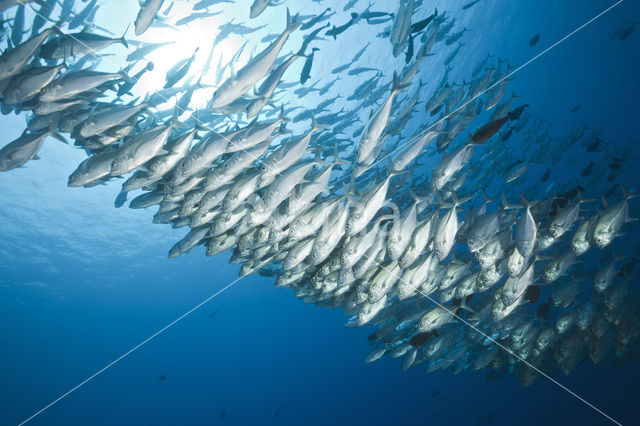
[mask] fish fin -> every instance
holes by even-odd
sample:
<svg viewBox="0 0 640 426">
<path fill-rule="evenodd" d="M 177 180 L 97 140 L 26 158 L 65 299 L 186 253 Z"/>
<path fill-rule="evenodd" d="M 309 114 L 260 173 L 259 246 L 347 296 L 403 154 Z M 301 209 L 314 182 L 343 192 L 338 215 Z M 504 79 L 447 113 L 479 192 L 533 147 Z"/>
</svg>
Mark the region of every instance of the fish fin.
<svg viewBox="0 0 640 426">
<path fill-rule="evenodd" d="M 522 208 L 523 206 L 516 204 L 509 204 L 509 203 L 504 192 L 503 191 L 501 198 L 501 202 L 502 206 L 501 207 L 502 210 L 517 209 Z"/>
<path fill-rule="evenodd" d="M 623 192 L 625 199 L 627 200 L 640 196 L 640 193 L 629 193 L 627 189 L 624 185 L 620 185 L 621 188 Z"/>
<path fill-rule="evenodd" d="M 338 143 L 334 144 L 334 153 L 333 151 L 334 159 L 332 165 L 336 166 L 337 165 L 343 164 L 346 165 L 351 163 L 349 161 L 343 160 L 340 159 L 338 153 Z"/>
<path fill-rule="evenodd" d="M 290 13 L 289 8 L 287 8 L 286 13 L 286 19 L 285 32 L 291 32 L 298 28 L 302 23 L 299 18 L 299 14 L 294 15 L 292 19 Z"/>
<path fill-rule="evenodd" d="M 468 135 L 467 141 L 467 145 L 473 146 L 476 145 L 482 145 L 485 143 L 483 142 L 477 142 L 473 140 L 473 136 L 470 132 Z"/>
<path fill-rule="evenodd" d="M 312 113 L 311 116 L 312 123 L 312 127 L 311 131 L 312 133 L 326 128 L 328 126 L 326 125 L 318 125 L 315 118 L 315 114 Z"/>
<path fill-rule="evenodd" d="M 457 306 L 457 307 L 467 311 L 475 315 L 476 313 L 473 309 L 466 305 L 466 303 L 465 299 L 461 299 L 460 302 L 459 306 Z M 458 314 L 455 315 L 458 316 Z"/>
<path fill-rule="evenodd" d="M 485 202 L 486 203 L 498 201 L 498 198 L 490 198 L 486 193 L 484 189 L 482 189 L 481 192 L 482 192 L 482 196 Z"/>
<path fill-rule="evenodd" d="M 285 118 L 284 111 L 284 104 L 281 105 L 279 120 L 278 118 L 278 120 L 283 123 L 291 121 L 292 120 L 286 117 Z"/>
<path fill-rule="evenodd" d="M 585 202 L 589 202 L 594 201 L 596 200 L 592 198 L 583 198 L 582 191 L 583 190 L 579 189 L 577 191 L 578 200 L 578 204 Z"/>
<path fill-rule="evenodd" d="M 125 70 L 120 70 L 118 73 L 124 80 L 131 84 L 135 84 L 136 83 L 135 80 L 130 77 Z"/>
<path fill-rule="evenodd" d="M 277 132 L 279 135 L 290 134 L 292 133 L 292 131 L 286 128 L 286 123 L 284 122 L 282 122 L 279 127 L 278 132 Z"/>
<path fill-rule="evenodd" d="M 388 169 L 389 177 L 392 177 L 397 175 L 404 174 L 410 172 L 407 170 L 399 170 L 395 169 L 394 165 L 390 156 L 387 160 Z"/>
<path fill-rule="evenodd" d="M 128 43 L 125 37 L 130 27 L 130 23 L 129 23 L 126 28 L 121 38 L 120 39 L 121 44 L 123 45 L 128 49 L 129 47 Z"/>
<path fill-rule="evenodd" d="M 58 116 L 52 122 L 49 127 L 48 131 L 48 135 L 53 137 L 61 142 L 62 142 L 68 145 L 70 143 L 57 131 L 57 127 L 60 116 Z"/>
<path fill-rule="evenodd" d="M 427 202 L 429 201 L 431 194 L 431 193 L 425 196 L 418 196 L 410 187 L 408 190 L 410 195 L 415 201 L 416 203 Z"/>
<path fill-rule="evenodd" d="M 393 75 L 392 86 L 392 93 L 394 92 L 398 92 L 407 87 L 410 86 L 411 82 L 404 83 L 406 82 L 399 81 L 396 71 Z"/>
<path fill-rule="evenodd" d="M 354 199 L 352 199 L 352 195 L 350 192 L 350 190 L 346 183 L 343 183 L 343 187 L 345 194 L 346 199 L 348 204 Z M 349 186 L 353 186 L 352 184 Z"/>
<path fill-rule="evenodd" d="M 521 201 L 524 208 L 529 208 L 533 206 L 539 202 L 537 200 L 532 202 L 528 201 L 524 196 L 523 194 L 519 194 L 520 196 Z"/>
</svg>

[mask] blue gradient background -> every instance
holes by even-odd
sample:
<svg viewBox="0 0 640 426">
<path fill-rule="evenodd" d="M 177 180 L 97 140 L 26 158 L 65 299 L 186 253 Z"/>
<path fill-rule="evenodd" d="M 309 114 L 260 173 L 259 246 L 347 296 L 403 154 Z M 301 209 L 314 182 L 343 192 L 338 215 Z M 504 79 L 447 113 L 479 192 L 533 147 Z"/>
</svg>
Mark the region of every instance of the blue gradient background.
<svg viewBox="0 0 640 426">
<path fill-rule="evenodd" d="M 371 328 L 346 329 L 344 312 L 306 305 L 288 290 L 275 288 L 271 279 L 251 275 L 32 421 L 33 425 L 196 425 L 229 424 L 348 425 L 485 424 L 488 415 L 495 425 L 608 424 L 605 418 L 543 377 L 526 389 L 516 378 L 507 377 L 490 384 L 481 373 L 425 372 L 422 365 L 401 373 L 399 361 L 387 357 L 372 364 L 363 364 Z M 67 189 L 66 180 L 85 154 L 50 139 L 41 150 L 41 160 L 0 176 L 0 425 L 18 423 L 237 277 L 238 265 L 228 265 L 229 253 L 206 259 L 201 247 L 178 259 L 167 260 L 167 251 L 185 232 L 151 224 L 153 212 L 112 208 L 120 182 L 89 189 Z M 608 39 L 607 34 L 622 21 L 640 20 L 639 2 L 626 0 L 620 6 L 518 73 L 510 87 L 531 105 L 531 114 L 551 122 L 556 135 L 576 124 L 604 125 L 606 140 L 638 150 L 640 99 L 640 29 L 624 41 Z M 484 0 L 465 12 L 460 10 L 465 1 L 425 1 L 460 18 L 455 28 L 470 27 L 462 40 L 468 43 L 454 64 L 451 81 L 468 77 L 475 63 L 489 52 L 521 64 L 613 3 L 608 1 L 536 1 Z M 553 375 L 558 381 L 624 424 L 637 424 L 639 364 L 620 366 L 582 364 L 571 376 Z M 363 24 L 346 32 L 328 50 L 315 53 L 314 73 L 324 74 L 350 59 L 356 49 L 346 48 Z M 138 8 L 133 0 L 109 0 L 97 18 L 117 34 L 134 18 Z M 6 142 L 23 132 L 24 116 L 0 117 L 1 138 Z M 285 5 L 268 9 L 257 21 L 268 24 L 271 32 L 281 31 Z M 369 49 L 367 65 L 382 67 L 390 54 L 389 40 L 371 39 L 385 49 Z M 434 86 L 442 75 L 441 59 L 426 62 L 421 78 Z M 312 13 L 336 2 L 285 1 L 291 9 Z M 571 181 L 585 163 L 577 149 L 575 169 L 555 170 L 554 177 Z M 374 9 L 396 11 L 396 2 L 378 0 Z M 542 35 L 538 45 L 530 49 L 528 41 L 537 31 Z M 625 177 L 631 184 L 640 182 L 633 168 Z M 250 1 L 237 2 L 239 10 L 248 10 Z M 570 107 L 581 104 L 579 112 L 569 115 Z M 275 419 L 274 412 L 282 403 L 281 415 Z M 383 25 L 362 34 L 375 34 Z M 342 12 L 336 23 L 348 20 Z M 344 81 L 340 91 L 350 90 Z"/>
</svg>

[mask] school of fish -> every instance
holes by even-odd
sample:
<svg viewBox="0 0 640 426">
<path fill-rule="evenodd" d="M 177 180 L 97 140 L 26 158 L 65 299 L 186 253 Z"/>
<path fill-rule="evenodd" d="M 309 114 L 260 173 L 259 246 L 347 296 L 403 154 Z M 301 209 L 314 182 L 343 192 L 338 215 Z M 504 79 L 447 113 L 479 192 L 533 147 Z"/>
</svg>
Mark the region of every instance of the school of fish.
<svg viewBox="0 0 640 426">
<path fill-rule="evenodd" d="M 231 35 L 249 35 L 258 29 L 238 23 L 220 25 L 203 70 L 194 73 L 192 65 L 200 51 L 188 52 L 167 72 L 164 86 L 142 97 L 134 97 L 137 80 L 155 69 L 144 57 L 171 42 L 145 43 L 135 39 L 150 29 L 185 25 L 224 13 L 226 0 L 193 1 L 189 16 L 174 16 L 169 0 L 145 0 L 126 34 L 114 35 L 92 22 L 100 6 L 96 0 L 0 0 L 0 98 L 2 114 L 26 114 L 28 124 L 23 134 L 0 149 L 0 171 L 8 171 L 34 160 L 48 136 L 85 150 L 87 157 L 69 177 L 68 186 L 87 188 L 124 178 L 116 208 L 129 201 L 130 209 L 156 208 L 153 222 L 190 230 L 168 252 L 174 258 L 202 245 L 208 257 L 232 250 L 231 263 L 241 264 L 240 275 L 255 273 L 275 277 L 277 287 L 288 287 L 304 302 L 345 309 L 348 327 L 373 326 L 367 363 L 387 355 L 402 359 L 402 370 L 421 364 L 428 370 L 484 370 L 491 381 L 506 373 L 520 377 L 526 386 L 535 380 L 539 369 L 551 374 L 559 368 L 568 375 L 580 362 L 621 362 L 639 355 L 640 300 L 634 286 L 632 242 L 612 247 L 624 232 L 637 236 L 631 212 L 637 210 L 634 188 L 626 188 L 617 178 L 631 166 L 628 153 L 610 149 L 597 128 L 575 127 L 567 134 L 553 136 L 549 123 L 533 116 L 508 86 L 513 65 L 491 54 L 476 65 L 462 82 L 450 81 L 449 73 L 462 49 L 466 28 L 459 28 L 450 11 L 430 9 L 422 0 L 399 0 L 378 5 L 356 0 L 346 2 L 343 11 L 328 8 L 318 15 L 290 14 L 285 0 L 247 1 L 247 19 L 258 18 L 268 6 L 282 10 L 282 31 L 255 41 L 256 51 L 246 63 L 239 63 L 240 50 L 227 66 L 210 67 L 218 43 Z M 398 73 L 366 66 L 359 60 L 370 44 L 361 41 L 351 62 L 335 65 L 331 74 L 312 83 L 314 60 L 330 61 L 331 44 L 339 37 L 355 36 L 348 29 L 366 25 L 380 26 L 378 37 L 389 40 L 387 56 L 398 62 Z M 555 169 L 576 162 L 563 154 L 575 145 L 592 157 L 572 183 L 554 179 Z M 103 71 L 100 50 L 118 44 L 128 54 L 126 68 Z M 278 100 L 287 91 L 302 99 L 314 91 L 322 100 L 313 110 Z M 440 82 L 421 82 L 420 69 L 447 69 Z M 190 105 L 194 92 L 211 90 L 208 106 L 194 110 Z M 349 78 L 362 80 L 353 92 L 338 94 L 332 85 Z M 634 25 L 619 28 L 611 38 L 627 39 Z M 304 33 L 302 46 L 291 46 L 291 34 Z M 202 76 L 213 70 L 216 84 L 201 84 Z M 433 61 L 434 51 L 446 52 L 443 64 Z M 287 129 L 296 126 L 305 126 L 301 133 Z M 612 187 L 598 190 L 606 180 Z"/>
</svg>

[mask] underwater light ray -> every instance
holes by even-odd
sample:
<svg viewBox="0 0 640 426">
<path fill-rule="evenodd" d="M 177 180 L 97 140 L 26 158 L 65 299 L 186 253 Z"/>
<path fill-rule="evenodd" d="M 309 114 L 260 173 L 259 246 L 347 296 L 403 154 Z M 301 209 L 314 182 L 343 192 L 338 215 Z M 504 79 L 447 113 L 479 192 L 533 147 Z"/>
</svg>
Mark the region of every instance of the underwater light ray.
<svg viewBox="0 0 640 426">
<path fill-rule="evenodd" d="M 268 168 L 272 167 L 259 160 L 260 156 L 256 156 L 251 152 L 246 150 L 237 144 L 238 143 L 227 137 L 223 134 L 210 127 L 208 124 L 199 120 L 197 114 L 191 118 L 193 118 L 197 124 L 203 128 L 212 132 L 217 136 L 225 140 L 229 143 L 237 148 L 237 150 L 244 152 L 255 161 Z M 88 49 L 95 56 L 119 68 L 119 65 L 109 59 L 109 58 L 99 54 L 96 50 L 91 48 L 72 34 L 67 34 L 68 37 Z M 176 104 L 174 108 L 181 113 L 187 112 L 188 111 Z M 35 14 L 50 22 L 47 18 L 38 11 L 33 10 Z M 170 99 L 156 92 L 155 94 L 165 101 L 169 101 Z M 57 29 L 62 32 L 62 28 L 55 23 L 52 23 L 52 27 Z M 283 173 L 276 170 L 272 171 L 276 176 L 280 176 Z M 27 4 L 22 0 L 15 0 L 24 7 Z M 128 76 L 132 81 L 137 82 L 138 80 L 134 77 Z"/>
</svg>

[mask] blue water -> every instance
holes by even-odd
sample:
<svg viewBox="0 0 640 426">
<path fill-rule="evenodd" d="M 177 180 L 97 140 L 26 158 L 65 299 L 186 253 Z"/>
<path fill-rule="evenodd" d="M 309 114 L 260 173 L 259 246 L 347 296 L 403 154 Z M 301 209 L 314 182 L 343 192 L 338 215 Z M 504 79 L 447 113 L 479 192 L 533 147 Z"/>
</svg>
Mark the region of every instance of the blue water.
<svg viewBox="0 0 640 426">
<path fill-rule="evenodd" d="M 33 425 L 139 425 L 282 424 L 297 425 L 536 424 L 609 424 L 602 415 L 542 376 L 529 388 L 510 375 L 490 383 L 482 372 L 427 372 L 420 366 L 401 372 L 399 360 L 386 357 L 372 364 L 363 364 L 372 327 L 346 329 L 344 312 L 308 305 L 295 298 L 290 290 L 273 287 L 273 279 L 254 275 L 247 277 L 34 419 Z M 151 224 L 153 210 L 114 209 L 113 201 L 120 188 L 120 181 L 88 189 L 66 188 L 67 178 L 86 154 L 52 140 L 45 143 L 38 160 L 0 177 L 0 424 L 17 424 L 235 279 L 240 267 L 228 264 L 229 253 L 206 259 L 201 247 L 180 258 L 167 260 L 167 251 L 186 231 Z M 610 40 L 607 34 L 622 22 L 640 20 L 640 3 L 627 0 L 517 73 L 510 87 L 531 106 L 530 115 L 552 123 L 552 134 L 559 135 L 576 125 L 603 126 L 606 140 L 633 163 L 637 165 L 640 100 L 640 27 L 626 40 Z M 485 0 L 462 12 L 463 1 L 426 1 L 421 16 L 434 7 L 448 11 L 460 19 L 455 28 L 471 28 L 461 41 L 467 43 L 452 66 L 450 80 L 468 78 L 475 63 L 490 53 L 521 65 L 611 5 L 613 1 L 529 1 Z M 623 424 L 637 424 L 639 363 L 618 366 L 582 364 L 569 376 L 556 372 L 552 378 Z M 350 59 L 366 39 L 373 43 L 362 64 L 381 68 L 393 63 L 388 40 L 374 38 L 385 25 L 369 28 L 363 24 L 349 30 L 316 53 L 312 76 L 323 76 Z M 118 34 L 136 17 L 137 5 L 132 0 L 110 0 L 96 19 Z M 575 145 L 571 165 L 552 171 L 557 182 L 579 182 L 580 173 L 590 158 Z M 438 55 L 426 59 L 420 77 L 433 88 L 443 75 L 444 45 Z M 285 5 L 270 8 L 251 25 L 267 23 L 270 32 L 282 31 Z M 3 140 L 10 141 L 24 130 L 24 117 L 12 115 L 0 119 Z M 291 10 L 311 14 L 343 2 L 284 1 Z M 629 187 L 638 186 L 640 174 L 630 166 L 619 179 Z M 378 0 L 374 9 L 396 12 L 397 2 Z M 354 79 L 338 87 L 345 98 L 359 82 Z M 246 0 L 224 12 L 230 16 L 250 6 Z M 631 252 L 637 244 L 637 229 L 625 242 Z M 532 180 L 547 168 L 542 164 L 533 166 Z M 541 41 L 533 48 L 527 44 L 537 32 Z M 340 6 L 339 25 L 349 19 Z M 570 115 L 570 107 L 581 104 L 579 111 Z"/>
</svg>

